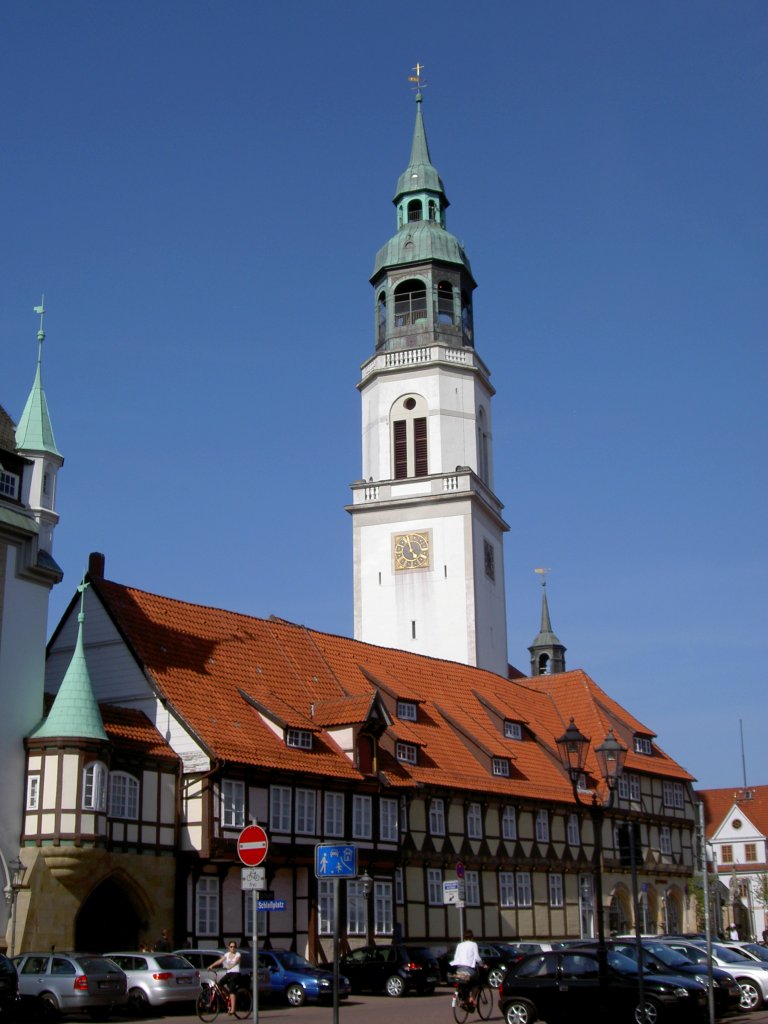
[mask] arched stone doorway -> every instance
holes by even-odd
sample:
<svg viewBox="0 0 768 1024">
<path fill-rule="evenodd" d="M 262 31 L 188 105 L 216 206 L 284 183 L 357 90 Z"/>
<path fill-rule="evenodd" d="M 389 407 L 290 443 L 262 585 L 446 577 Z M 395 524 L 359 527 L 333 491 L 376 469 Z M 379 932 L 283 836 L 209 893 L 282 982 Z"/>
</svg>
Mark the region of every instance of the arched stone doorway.
<svg viewBox="0 0 768 1024">
<path fill-rule="evenodd" d="M 141 933 L 146 929 L 146 924 L 126 890 L 114 877 L 109 877 L 95 888 L 81 905 L 75 923 L 75 948 L 82 951 L 101 952 L 109 950 L 132 950 L 138 948 Z"/>
</svg>

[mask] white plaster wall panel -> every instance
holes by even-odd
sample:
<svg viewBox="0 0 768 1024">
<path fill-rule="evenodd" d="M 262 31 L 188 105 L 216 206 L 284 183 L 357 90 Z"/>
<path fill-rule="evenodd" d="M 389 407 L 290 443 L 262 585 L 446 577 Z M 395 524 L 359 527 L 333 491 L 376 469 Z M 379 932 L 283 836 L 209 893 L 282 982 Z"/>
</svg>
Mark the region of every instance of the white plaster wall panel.
<svg viewBox="0 0 768 1024">
<path fill-rule="evenodd" d="M 202 849 L 203 842 L 202 829 L 201 825 L 182 824 L 180 831 L 180 840 L 181 848 L 186 851 L 198 851 Z"/>
<path fill-rule="evenodd" d="M 49 808 L 58 806 L 58 784 L 59 760 L 57 755 L 46 755 L 42 798 L 42 804 L 43 808 Z"/>
<path fill-rule="evenodd" d="M 159 830 L 159 837 L 161 845 L 169 846 L 173 845 L 175 833 L 173 828 L 165 827 L 161 827 Z"/>
<path fill-rule="evenodd" d="M 227 922 L 233 937 L 237 938 L 242 933 L 243 927 L 242 917 L 243 913 L 243 895 L 240 885 L 241 873 L 239 867 L 229 871 L 223 882 L 221 904 L 221 920 Z"/>
<path fill-rule="evenodd" d="M 60 819 L 60 826 L 62 834 L 72 834 L 76 832 L 77 816 L 73 813 L 62 813 Z"/>
<path fill-rule="evenodd" d="M 38 829 L 38 814 L 30 814 L 25 816 L 24 821 L 24 828 L 25 834 L 36 834 Z"/>
<path fill-rule="evenodd" d="M 174 821 L 176 814 L 176 807 L 175 800 L 176 786 L 175 777 L 168 773 L 162 773 L 160 780 L 160 813 L 159 817 L 161 822 L 165 823 Z"/>
<path fill-rule="evenodd" d="M 141 818 L 146 821 L 153 821 L 157 820 L 158 801 L 157 796 L 157 785 L 158 773 L 154 771 L 144 771 L 142 783 L 142 795 Z"/>
<path fill-rule="evenodd" d="M 123 842 L 125 838 L 125 824 L 122 822 L 115 822 L 112 826 L 112 837 L 115 842 Z"/>
<path fill-rule="evenodd" d="M 29 755 L 28 762 L 28 769 L 30 773 L 39 772 L 42 767 L 42 756 L 38 754 Z"/>
<path fill-rule="evenodd" d="M 156 842 L 156 831 L 155 827 L 148 825 L 141 825 L 141 839 L 142 843 L 149 846 L 150 845 L 154 846 Z"/>
<path fill-rule="evenodd" d="M 41 826 L 40 830 L 42 835 L 48 835 L 53 834 L 56 830 L 56 818 L 55 814 L 45 813 L 41 817 Z M 85 832 L 90 830 L 84 829 Z"/>
<path fill-rule="evenodd" d="M 268 815 L 268 790 L 263 787 L 249 787 L 249 806 L 252 822 L 266 822 Z"/>
<path fill-rule="evenodd" d="M 75 754 L 64 754 L 61 760 L 61 772 L 62 770 L 60 807 L 78 809 L 81 800 L 82 780 L 79 757 Z"/>
</svg>

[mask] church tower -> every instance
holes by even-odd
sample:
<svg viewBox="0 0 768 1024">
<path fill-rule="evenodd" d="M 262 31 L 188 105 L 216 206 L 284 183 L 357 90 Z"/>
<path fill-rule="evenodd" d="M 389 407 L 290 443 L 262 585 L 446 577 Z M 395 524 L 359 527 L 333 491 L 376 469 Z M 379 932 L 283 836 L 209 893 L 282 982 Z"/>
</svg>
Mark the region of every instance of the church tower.
<svg viewBox="0 0 768 1024">
<path fill-rule="evenodd" d="M 502 535 L 509 529 L 502 517 L 503 506 L 494 493 L 490 372 L 474 347 L 473 294 L 476 284 L 463 245 L 446 229 L 447 194 L 428 151 L 420 90 L 416 96 L 416 118 L 409 164 L 398 180 L 394 199 L 398 230 L 377 254 L 371 282 L 374 290 L 374 352 L 362 366 L 362 480 L 352 485 L 354 565 L 354 634 L 356 639 L 479 666 L 507 676 L 508 671 Z"/>
<path fill-rule="evenodd" d="M 546 675 L 565 672 L 565 656 L 566 648 L 554 633 L 552 629 L 546 591 L 546 579 L 544 575 L 545 570 L 535 570 L 542 574 L 542 602 L 540 630 L 529 649 L 531 656 L 531 676 Z"/>
</svg>

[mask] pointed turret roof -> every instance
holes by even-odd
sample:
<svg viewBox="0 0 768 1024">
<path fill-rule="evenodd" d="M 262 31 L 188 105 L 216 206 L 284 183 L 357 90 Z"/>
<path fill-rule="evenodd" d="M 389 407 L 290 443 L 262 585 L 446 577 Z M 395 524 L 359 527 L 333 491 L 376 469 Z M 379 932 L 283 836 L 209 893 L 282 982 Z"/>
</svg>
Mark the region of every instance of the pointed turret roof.
<svg viewBox="0 0 768 1024">
<path fill-rule="evenodd" d="M 34 310 L 40 314 L 40 328 L 38 332 L 38 355 L 35 379 L 16 431 L 16 441 L 18 450 L 24 452 L 47 452 L 60 458 L 61 454 L 56 447 L 54 436 L 41 376 L 42 344 L 45 338 L 42 324 L 44 309 L 42 304 Z"/>
<path fill-rule="evenodd" d="M 553 632 L 550 617 L 546 592 L 546 583 L 542 582 L 542 603 L 540 631 L 532 643 L 531 647 L 554 646 L 562 646 L 559 639 Z"/>
<path fill-rule="evenodd" d="M 427 190 L 441 194 L 443 198 L 442 205 L 446 208 L 449 204 L 442 181 L 436 169 L 432 164 L 422 114 L 422 95 L 419 91 L 416 95 L 417 111 L 409 165 L 398 179 L 395 202 L 403 195 L 410 192 L 419 192 Z"/>
<path fill-rule="evenodd" d="M 46 737 L 65 737 L 85 739 L 107 740 L 101 715 L 94 693 L 85 655 L 83 636 L 83 625 L 85 618 L 83 599 L 86 584 L 81 584 L 81 609 L 78 615 L 78 632 L 75 650 L 48 716 L 30 736 L 36 739 Z"/>
</svg>

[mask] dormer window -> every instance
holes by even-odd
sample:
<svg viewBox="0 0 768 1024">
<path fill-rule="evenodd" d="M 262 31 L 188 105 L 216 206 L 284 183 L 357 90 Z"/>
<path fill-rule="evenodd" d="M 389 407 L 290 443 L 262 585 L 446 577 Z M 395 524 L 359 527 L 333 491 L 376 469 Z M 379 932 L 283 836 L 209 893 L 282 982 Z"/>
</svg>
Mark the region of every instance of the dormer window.
<svg viewBox="0 0 768 1024">
<path fill-rule="evenodd" d="M 286 729 L 286 746 L 307 750 L 312 750 L 312 734 L 308 730 L 304 730 L 293 728 Z"/>
<path fill-rule="evenodd" d="M 401 742 L 397 742 L 396 747 L 396 757 L 398 761 L 408 764 L 416 765 L 417 761 L 417 748 L 415 745 Z"/>
<path fill-rule="evenodd" d="M 509 777 L 510 773 L 510 761 L 506 758 L 492 758 L 492 775 L 500 777 Z"/>
<path fill-rule="evenodd" d="M 417 721 L 417 706 L 415 702 L 403 700 L 397 700 L 397 717 L 402 720 L 409 721 Z"/>
<path fill-rule="evenodd" d="M 9 472 L 0 467 L 0 496 L 16 501 L 19 497 L 20 478 L 18 474 Z"/>
<path fill-rule="evenodd" d="M 651 739 L 647 737 L 635 735 L 634 740 L 634 752 L 647 756 L 652 756 L 653 752 Z"/>
<path fill-rule="evenodd" d="M 522 727 L 520 723 L 508 720 L 505 720 L 504 725 L 504 734 L 505 738 L 521 741 L 523 737 L 522 732 Z"/>
</svg>

